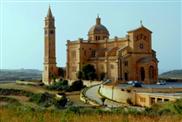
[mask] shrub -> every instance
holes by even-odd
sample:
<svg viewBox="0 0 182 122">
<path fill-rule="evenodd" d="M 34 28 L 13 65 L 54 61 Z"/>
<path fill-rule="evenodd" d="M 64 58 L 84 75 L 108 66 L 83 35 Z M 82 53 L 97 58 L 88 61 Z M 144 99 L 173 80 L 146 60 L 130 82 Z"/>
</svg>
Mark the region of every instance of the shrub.
<svg viewBox="0 0 182 122">
<path fill-rule="evenodd" d="M 126 100 L 127 104 L 132 105 L 133 105 L 131 98 L 127 98 L 127 102 Z"/>
<path fill-rule="evenodd" d="M 37 104 L 42 106 L 47 107 L 51 106 L 54 102 L 54 100 L 53 95 L 50 94 L 46 92 L 42 94 L 35 94 L 30 97 L 29 101 L 31 101 L 37 103 Z"/>
<path fill-rule="evenodd" d="M 82 79 L 83 78 L 83 74 L 82 71 L 78 71 L 77 74 L 76 74 L 78 79 Z"/>
<path fill-rule="evenodd" d="M 5 102 L 9 102 L 7 103 L 13 104 L 17 106 L 21 105 L 19 101 L 17 99 L 9 97 L 0 97 L 0 102 L 4 101 Z"/>
<path fill-rule="evenodd" d="M 62 85 L 68 85 L 68 81 L 67 80 L 63 80 Z"/>
<path fill-rule="evenodd" d="M 50 90 L 67 90 L 69 88 L 68 81 L 66 80 L 61 80 L 63 81 L 56 82 L 49 86 L 46 87 Z"/>
<path fill-rule="evenodd" d="M 84 89 L 83 81 L 81 80 L 77 80 L 75 81 L 74 81 L 68 90 L 69 91 L 80 91 L 83 87 Z"/>
<path fill-rule="evenodd" d="M 58 76 L 62 77 L 63 79 L 65 76 L 65 69 L 61 67 L 58 67 Z"/>
<path fill-rule="evenodd" d="M 169 114 L 171 113 L 170 109 L 166 108 L 165 109 L 159 110 L 158 113 L 159 115 L 163 115 L 166 114 L 164 115 Z"/>
<path fill-rule="evenodd" d="M 179 116 L 182 112 L 182 99 L 179 99 L 174 102 L 170 101 L 172 102 L 159 103 L 152 105 L 152 108 L 151 106 L 150 111 L 145 110 L 146 113 L 146 111 L 150 114 L 156 114 L 160 115 L 167 114 L 179 114 Z"/>
<path fill-rule="evenodd" d="M 82 67 L 83 79 L 88 80 L 93 80 L 97 77 L 96 72 L 96 71 L 93 65 L 89 64 L 87 64 Z"/>
<path fill-rule="evenodd" d="M 14 89 L 4 89 L 0 88 L 0 95 L 22 95 L 29 96 L 33 95 L 33 93 L 22 90 Z"/>
<path fill-rule="evenodd" d="M 137 115 L 141 114 L 141 112 L 134 108 L 128 108 L 127 110 L 127 114 Z"/>
<path fill-rule="evenodd" d="M 66 96 L 64 96 L 60 99 L 55 101 L 55 105 L 57 108 L 61 108 L 65 106 L 67 102 L 67 100 Z"/>
<path fill-rule="evenodd" d="M 173 105 L 174 105 L 175 112 L 179 114 L 182 114 L 182 99 L 178 99 Z"/>
<path fill-rule="evenodd" d="M 72 112 L 76 114 L 80 114 L 80 107 L 71 106 L 67 108 L 66 113 L 72 113 Z"/>
</svg>

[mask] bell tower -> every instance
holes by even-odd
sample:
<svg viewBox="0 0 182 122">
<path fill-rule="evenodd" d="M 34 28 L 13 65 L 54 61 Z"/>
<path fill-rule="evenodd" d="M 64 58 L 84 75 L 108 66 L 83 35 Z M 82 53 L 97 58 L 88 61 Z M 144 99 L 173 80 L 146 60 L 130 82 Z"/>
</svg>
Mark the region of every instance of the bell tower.
<svg viewBox="0 0 182 122">
<path fill-rule="evenodd" d="M 57 74 L 56 60 L 56 56 L 54 55 L 56 55 L 55 50 L 56 50 L 55 43 L 55 31 L 54 18 L 52 14 L 50 6 L 49 7 L 48 12 L 46 17 L 45 18 L 44 36 L 44 63 L 43 76 L 42 80 L 45 85 L 50 85 L 51 83 L 51 82 L 55 81 Z"/>
</svg>

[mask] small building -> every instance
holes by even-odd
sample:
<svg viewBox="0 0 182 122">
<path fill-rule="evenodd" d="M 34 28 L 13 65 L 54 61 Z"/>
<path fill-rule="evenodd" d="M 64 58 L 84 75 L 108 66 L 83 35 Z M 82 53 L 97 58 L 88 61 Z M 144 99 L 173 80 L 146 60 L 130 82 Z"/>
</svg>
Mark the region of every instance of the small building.
<svg viewBox="0 0 182 122">
<path fill-rule="evenodd" d="M 135 103 L 133 104 L 140 106 L 146 107 L 150 107 L 154 104 L 157 103 L 161 103 L 171 101 L 177 101 L 175 100 L 180 99 L 182 98 L 182 94 L 180 93 L 136 93 L 135 99 Z"/>
</svg>

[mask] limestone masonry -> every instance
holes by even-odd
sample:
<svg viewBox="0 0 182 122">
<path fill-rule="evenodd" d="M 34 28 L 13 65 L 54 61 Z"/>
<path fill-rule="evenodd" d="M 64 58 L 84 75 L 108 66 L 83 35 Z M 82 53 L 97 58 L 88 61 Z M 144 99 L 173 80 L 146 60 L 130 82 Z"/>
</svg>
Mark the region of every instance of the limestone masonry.
<svg viewBox="0 0 182 122">
<path fill-rule="evenodd" d="M 152 48 L 152 32 L 141 24 L 138 28 L 128 31 L 126 37 L 118 37 L 112 38 L 114 39 L 109 38 L 109 32 L 105 26 L 101 22 L 101 18 L 98 16 L 96 19 L 96 23 L 89 29 L 88 34 L 88 38 L 89 39 L 85 40 L 81 38 L 77 40 L 73 41 L 67 40 L 67 55 L 66 74 L 66 78 L 72 80 L 77 79 L 76 74 L 81 69 L 83 65 L 87 64 L 91 64 L 95 67 L 98 78 L 101 74 L 105 74 L 105 77 L 117 83 L 125 82 L 127 81 L 134 80 L 149 84 L 157 82 L 158 76 L 158 61 L 156 57 L 156 52 Z M 52 15 L 50 8 L 49 8 L 47 17 L 45 19 L 45 50 L 44 63 L 43 82 L 48 85 L 54 77 L 55 78 L 57 74 L 56 62 L 55 51 L 55 33 L 54 18 Z"/>
<path fill-rule="evenodd" d="M 44 84 L 49 85 L 51 81 L 55 79 L 57 75 L 58 71 L 57 70 L 56 63 L 56 59 L 55 55 L 56 57 L 55 50 L 56 50 L 55 43 L 55 31 L 54 18 L 51 11 L 50 6 L 48 12 L 48 13 L 46 17 L 45 18 L 44 37 L 44 66 L 43 75 L 42 82 L 43 80 Z"/>
</svg>

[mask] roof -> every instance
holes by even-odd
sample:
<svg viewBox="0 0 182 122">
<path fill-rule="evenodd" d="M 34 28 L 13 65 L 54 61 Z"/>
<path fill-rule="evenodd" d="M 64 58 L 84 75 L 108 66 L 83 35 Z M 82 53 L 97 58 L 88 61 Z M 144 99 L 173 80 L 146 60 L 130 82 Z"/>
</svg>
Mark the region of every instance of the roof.
<svg viewBox="0 0 182 122">
<path fill-rule="evenodd" d="M 52 18 L 53 17 L 50 6 L 49 7 L 47 15 L 48 19 L 50 16 Z"/>
<path fill-rule="evenodd" d="M 148 93 L 144 92 L 146 93 L 142 92 L 138 92 L 137 94 L 147 95 L 152 96 L 165 97 L 173 97 L 182 98 L 182 93 Z"/>
<path fill-rule="evenodd" d="M 149 56 L 142 58 L 137 61 L 141 63 L 146 63 L 150 62 L 154 60 L 157 60 L 153 57 Z"/>
<path fill-rule="evenodd" d="M 142 25 L 141 26 L 135 29 L 128 31 L 128 33 L 134 32 L 140 30 L 140 29 L 144 29 L 150 32 L 151 33 L 153 32 L 151 31 L 147 28 Z"/>
<path fill-rule="evenodd" d="M 108 55 L 111 56 L 116 56 L 116 52 L 118 51 L 118 47 L 115 47 L 113 48 L 108 51 Z"/>
<path fill-rule="evenodd" d="M 90 28 L 88 33 L 90 34 L 101 33 L 107 33 L 105 34 L 109 35 L 109 31 L 107 29 L 104 25 L 100 24 L 101 25 L 95 25 Z"/>
</svg>

